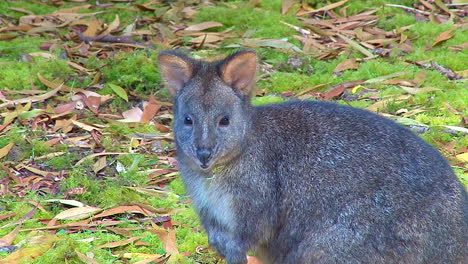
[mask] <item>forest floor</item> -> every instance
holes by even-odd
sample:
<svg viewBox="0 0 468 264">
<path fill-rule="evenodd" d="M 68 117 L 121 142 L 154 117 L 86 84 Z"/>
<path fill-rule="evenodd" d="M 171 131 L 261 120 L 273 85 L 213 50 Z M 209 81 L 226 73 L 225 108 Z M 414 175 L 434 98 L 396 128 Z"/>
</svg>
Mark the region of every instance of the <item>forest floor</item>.
<svg viewBox="0 0 468 264">
<path fill-rule="evenodd" d="M 338 1 L 260 0 L 242 1 L 72 0 L 6 0 L 0 5 L 0 263 L 36 263 L 219 263 L 223 262 L 208 245 L 207 239 L 187 196 L 178 172 L 171 126 L 172 118 L 171 100 L 161 81 L 157 67 L 157 53 L 162 50 L 179 48 L 197 58 L 220 58 L 243 48 L 255 49 L 259 57 L 258 90 L 253 102 L 257 105 L 294 99 L 331 101 L 376 112 L 414 130 L 420 136 L 443 153 L 463 183 L 468 187 L 468 5 L 466 1 L 425 0 L 415 1 L 366 1 L 348 0 Z"/>
</svg>

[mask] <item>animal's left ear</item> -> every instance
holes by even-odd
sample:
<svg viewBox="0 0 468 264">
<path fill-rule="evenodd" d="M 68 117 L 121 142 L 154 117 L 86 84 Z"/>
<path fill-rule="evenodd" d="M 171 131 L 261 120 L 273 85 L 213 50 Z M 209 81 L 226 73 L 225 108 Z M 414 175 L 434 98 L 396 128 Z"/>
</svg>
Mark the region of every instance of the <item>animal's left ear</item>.
<svg viewBox="0 0 468 264">
<path fill-rule="evenodd" d="M 235 92 L 244 96 L 250 96 L 253 88 L 253 84 L 255 80 L 256 71 L 257 63 L 257 57 L 255 51 L 251 50 L 245 50 L 236 53 L 228 57 L 222 62 L 221 71 L 221 77 Z"/>
</svg>

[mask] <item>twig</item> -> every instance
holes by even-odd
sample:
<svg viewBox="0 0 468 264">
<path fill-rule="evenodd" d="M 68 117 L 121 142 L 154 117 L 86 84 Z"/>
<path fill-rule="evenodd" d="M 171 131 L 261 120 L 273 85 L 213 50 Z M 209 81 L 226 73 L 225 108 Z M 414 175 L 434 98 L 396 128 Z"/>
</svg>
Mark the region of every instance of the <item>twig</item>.
<svg viewBox="0 0 468 264">
<path fill-rule="evenodd" d="M 341 34 L 338 34 L 338 36 L 351 46 L 360 52 L 368 57 L 375 58 L 373 57 L 377 57 L 377 56 L 373 54 L 368 50 L 362 46 L 357 42 Z"/>
<path fill-rule="evenodd" d="M 1 104 L 0 105 L 0 109 L 10 106 L 24 103 L 33 102 L 42 101 L 51 97 L 55 95 L 58 91 L 62 89 L 63 85 L 63 83 L 56 88 L 48 92 L 41 95 L 23 98 L 18 99 L 16 100 L 6 101 L 5 103 Z"/>
<path fill-rule="evenodd" d="M 135 41 L 130 39 L 127 37 L 116 36 L 108 35 L 103 36 L 89 37 L 84 35 L 80 32 L 76 30 L 76 33 L 81 41 L 88 43 L 95 41 L 96 42 L 118 43 L 122 43 L 139 45 L 147 47 L 154 48 L 152 45 Z"/>
<path fill-rule="evenodd" d="M 409 12 L 422 14 L 427 16 L 431 15 L 431 13 L 426 11 L 424 11 L 409 7 L 401 5 L 389 4 L 385 4 L 384 6 L 399 8 L 405 10 Z M 448 16 L 446 16 L 438 14 L 433 14 L 436 16 L 438 16 L 444 18 L 448 18 Z"/>
<path fill-rule="evenodd" d="M 307 30 L 293 25 L 282 21 L 279 22 L 281 23 L 291 28 L 292 28 L 300 33 L 306 37 L 306 36 L 310 36 L 311 34 L 311 32 Z"/>
<path fill-rule="evenodd" d="M 443 75 L 447 77 L 447 78 L 451 80 L 455 80 L 462 79 L 463 77 L 459 75 L 458 75 L 450 69 L 442 66 L 436 62 L 432 61 L 431 63 L 415 62 L 409 61 L 409 62 L 421 67 L 430 69 L 431 68 L 438 71 Z"/>
</svg>

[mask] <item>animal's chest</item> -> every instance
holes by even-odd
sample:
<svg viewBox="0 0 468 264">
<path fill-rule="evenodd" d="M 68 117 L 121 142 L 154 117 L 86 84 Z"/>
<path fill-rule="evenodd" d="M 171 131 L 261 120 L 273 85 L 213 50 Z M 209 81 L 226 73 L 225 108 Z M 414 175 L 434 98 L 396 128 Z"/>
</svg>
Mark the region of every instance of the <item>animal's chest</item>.
<svg viewBox="0 0 468 264">
<path fill-rule="evenodd" d="M 234 214 L 233 199 L 232 195 L 218 185 L 212 183 L 212 184 L 205 183 L 195 186 L 192 190 L 192 197 L 196 208 L 202 220 L 214 221 L 223 226 L 227 228 L 234 226 Z"/>
</svg>

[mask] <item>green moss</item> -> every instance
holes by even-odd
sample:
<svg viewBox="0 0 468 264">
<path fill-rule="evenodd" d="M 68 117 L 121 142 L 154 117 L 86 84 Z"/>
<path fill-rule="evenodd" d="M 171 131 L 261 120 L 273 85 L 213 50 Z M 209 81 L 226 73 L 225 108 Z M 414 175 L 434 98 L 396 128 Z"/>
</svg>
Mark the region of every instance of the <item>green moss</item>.
<svg viewBox="0 0 468 264">
<path fill-rule="evenodd" d="M 186 190 L 183 182 L 181 177 L 177 177 L 177 178 L 171 181 L 169 185 L 170 190 L 171 190 L 176 194 L 180 196 L 184 195 L 186 194 Z"/>
<path fill-rule="evenodd" d="M 270 104 L 283 102 L 287 100 L 282 97 L 273 95 L 265 95 L 267 96 L 258 97 L 254 97 L 252 100 L 252 104 L 257 106 L 260 105 Z"/>
<path fill-rule="evenodd" d="M 117 53 L 114 57 L 110 58 L 106 61 L 107 65 L 100 69 L 103 74 L 103 80 L 108 83 L 114 83 L 124 88 L 141 92 L 148 92 L 154 90 L 157 95 L 162 87 L 159 71 L 157 70 L 156 59 L 156 53 L 150 53 L 147 51 L 134 51 L 134 54 L 130 55 L 125 53 Z M 110 90 L 103 90 L 102 93 L 114 94 Z M 91 59 L 90 62 L 92 65 L 97 63 Z"/>
<path fill-rule="evenodd" d="M 0 61 L 0 79 L 0 88 L 4 89 L 7 88 L 13 90 L 30 90 L 32 83 L 45 90 L 46 88 L 38 79 L 37 74 L 39 73 L 46 79 L 52 81 L 56 79 L 66 80 L 73 72 L 64 60 L 47 59 L 36 57 L 31 62 L 5 61 Z M 66 83 L 73 86 L 73 81 L 71 81 Z"/>
<path fill-rule="evenodd" d="M 252 38 L 269 38 L 278 39 L 287 38 L 291 41 L 296 32 L 278 21 L 283 21 L 292 24 L 298 25 L 300 24 L 294 16 L 283 16 L 280 12 L 280 5 L 281 1 L 274 0 L 272 1 L 263 1 L 264 4 L 261 9 L 256 9 L 251 6 L 246 5 L 245 2 L 233 1 L 229 6 L 221 4 L 221 3 L 214 7 L 202 7 L 200 11 L 195 18 L 195 22 L 214 21 L 222 23 L 223 27 L 219 29 L 221 31 L 231 27 L 237 32 L 244 33 L 248 31 L 252 32 Z M 236 5 L 235 16 L 233 16 L 233 10 L 232 5 Z"/>
</svg>

